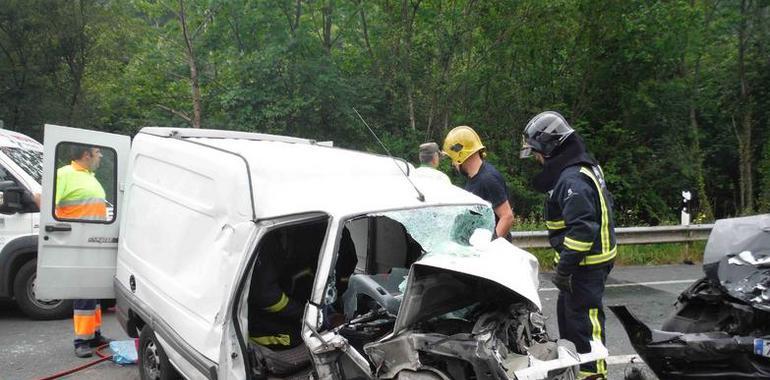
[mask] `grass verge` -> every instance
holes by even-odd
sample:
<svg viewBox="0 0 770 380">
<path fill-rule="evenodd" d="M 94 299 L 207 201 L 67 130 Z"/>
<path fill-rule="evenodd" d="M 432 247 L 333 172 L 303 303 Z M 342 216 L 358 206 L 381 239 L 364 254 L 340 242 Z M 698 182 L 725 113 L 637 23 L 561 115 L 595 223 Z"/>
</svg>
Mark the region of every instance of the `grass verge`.
<svg viewBox="0 0 770 380">
<path fill-rule="evenodd" d="M 685 262 L 702 262 L 703 254 L 706 241 L 698 241 L 689 243 L 671 243 L 628 245 L 619 245 L 615 265 L 652 265 L 679 264 Z M 539 261 L 541 271 L 548 271 L 553 269 L 553 250 L 549 248 L 535 248 L 527 250 L 537 257 Z"/>
</svg>

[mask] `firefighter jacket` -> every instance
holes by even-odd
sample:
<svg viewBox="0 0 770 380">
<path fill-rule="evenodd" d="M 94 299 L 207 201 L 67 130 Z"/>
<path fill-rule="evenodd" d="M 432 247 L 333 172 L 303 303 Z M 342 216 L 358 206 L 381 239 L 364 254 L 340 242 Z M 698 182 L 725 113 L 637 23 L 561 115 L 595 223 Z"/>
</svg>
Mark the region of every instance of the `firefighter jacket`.
<svg viewBox="0 0 770 380">
<path fill-rule="evenodd" d="M 612 198 L 606 186 L 601 168 L 597 165 L 582 163 L 565 167 L 561 172 L 546 200 L 545 214 L 550 244 L 556 250 L 555 261 L 558 270 L 564 273 L 571 273 L 583 266 L 592 266 L 605 265 L 613 261 L 617 252 L 614 230 L 613 207 Z"/>
<path fill-rule="evenodd" d="M 301 343 L 301 321 L 304 310 L 304 300 L 299 300 L 283 284 L 282 277 L 292 277 L 283 275 L 287 266 L 285 250 L 277 239 L 267 238 L 261 248 L 252 278 L 248 303 L 249 334 L 252 341 L 263 346 L 282 348 L 295 347 Z"/>
</svg>

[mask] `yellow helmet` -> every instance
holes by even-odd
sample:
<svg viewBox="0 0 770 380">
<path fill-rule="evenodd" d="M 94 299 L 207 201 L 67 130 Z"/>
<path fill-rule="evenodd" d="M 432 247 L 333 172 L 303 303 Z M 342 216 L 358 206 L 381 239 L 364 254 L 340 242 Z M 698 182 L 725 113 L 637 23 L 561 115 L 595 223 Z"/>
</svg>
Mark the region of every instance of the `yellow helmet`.
<svg viewBox="0 0 770 380">
<path fill-rule="evenodd" d="M 466 161 L 468 157 L 485 148 L 476 132 L 471 128 L 467 126 L 458 126 L 451 130 L 446 136 L 443 147 L 443 151 L 451 160 L 453 164 L 461 164 Z"/>
</svg>

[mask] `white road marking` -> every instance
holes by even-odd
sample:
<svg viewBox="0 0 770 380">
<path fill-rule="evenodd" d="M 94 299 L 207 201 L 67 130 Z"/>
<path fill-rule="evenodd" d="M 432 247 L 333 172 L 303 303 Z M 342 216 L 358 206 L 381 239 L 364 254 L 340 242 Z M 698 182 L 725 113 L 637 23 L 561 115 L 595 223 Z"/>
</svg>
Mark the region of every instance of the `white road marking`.
<svg viewBox="0 0 770 380">
<path fill-rule="evenodd" d="M 643 363 L 643 361 L 636 353 L 631 355 L 621 355 L 611 356 L 606 359 L 606 363 L 609 365 L 614 365 L 634 363 Z"/>
<path fill-rule="evenodd" d="M 699 279 L 686 279 L 684 280 L 680 280 L 658 281 L 649 282 L 633 283 L 609 284 L 604 287 L 606 288 L 615 288 L 637 286 L 646 286 L 663 285 L 678 284 L 693 283 Z M 557 288 L 540 288 L 539 291 L 547 292 L 552 291 L 557 291 Z"/>
</svg>

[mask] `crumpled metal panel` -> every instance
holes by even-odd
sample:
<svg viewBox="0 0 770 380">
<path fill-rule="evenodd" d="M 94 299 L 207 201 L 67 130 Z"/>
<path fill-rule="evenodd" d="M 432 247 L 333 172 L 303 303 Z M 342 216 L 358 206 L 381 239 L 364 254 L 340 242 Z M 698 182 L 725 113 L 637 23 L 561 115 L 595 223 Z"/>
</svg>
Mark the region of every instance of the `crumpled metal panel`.
<svg viewBox="0 0 770 380">
<path fill-rule="evenodd" d="M 731 254 L 738 254 L 744 251 L 756 252 L 767 251 L 770 247 L 770 214 L 759 215 L 746 217 L 724 219 L 718 220 L 715 224 L 709 237 L 704 254 L 704 265 L 720 261 L 722 257 Z"/>
<path fill-rule="evenodd" d="M 738 299 L 758 309 L 765 311 L 770 311 L 770 266 L 764 262 L 770 259 L 765 253 L 756 253 L 747 251 L 743 251 L 740 255 L 733 256 L 731 255 L 723 257 L 719 262 L 717 271 L 720 284 L 729 295 Z"/>
<path fill-rule="evenodd" d="M 651 329 L 630 312 L 625 306 L 609 306 L 623 325 L 635 350 L 660 379 L 752 379 L 756 378 L 770 379 L 770 359 L 755 355 L 753 351 L 755 336 L 736 336 L 720 331 L 684 334 Z"/>
<path fill-rule="evenodd" d="M 473 299 L 462 299 L 460 295 L 467 291 L 466 286 L 453 273 L 457 273 L 499 285 L 503 289 L 507 289 L 512 299 L 518 297 L 527 301 L 539 311 L 542 306 L 537 291 L 539 282 L 537 259 L 530 254 L 513 246 L 501 237 L 483 247 L 478 247 L 479 256 L 460 256 L 436 255 L 424 257 L 412 266 L 394 330 L 397 333 L 408 328 L 420 319 L 441 314 L 444 309 L 458 302 L 465 302 L 469 304 L 479 300 Z"/>
</svg>

